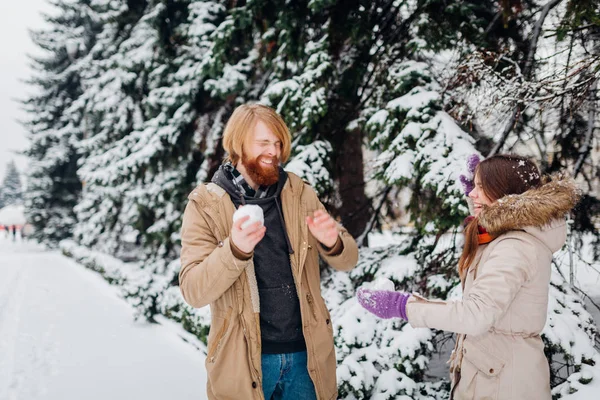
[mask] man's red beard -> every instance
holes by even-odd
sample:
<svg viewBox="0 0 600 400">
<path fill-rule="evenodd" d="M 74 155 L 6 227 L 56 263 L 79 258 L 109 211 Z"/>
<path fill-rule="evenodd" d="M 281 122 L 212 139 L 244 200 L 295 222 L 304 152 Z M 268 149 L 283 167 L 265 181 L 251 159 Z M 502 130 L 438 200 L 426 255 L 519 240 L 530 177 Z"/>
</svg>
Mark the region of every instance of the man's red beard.
<svg viewBox="0 0 600 400">
<path fill-rule="evenodd" d="M 249 159 L 244 155 L 242 158 L 242 162 L 251 180 L 256 184 L 260 186 L 270 186 L 279 181 L 279 161 L 277 157 L 259 156 L 253 159 Z M 260 160 L 268 160 L 271 159 L 272 163 L 270 166 L 261 163 Z"/>
</svg>

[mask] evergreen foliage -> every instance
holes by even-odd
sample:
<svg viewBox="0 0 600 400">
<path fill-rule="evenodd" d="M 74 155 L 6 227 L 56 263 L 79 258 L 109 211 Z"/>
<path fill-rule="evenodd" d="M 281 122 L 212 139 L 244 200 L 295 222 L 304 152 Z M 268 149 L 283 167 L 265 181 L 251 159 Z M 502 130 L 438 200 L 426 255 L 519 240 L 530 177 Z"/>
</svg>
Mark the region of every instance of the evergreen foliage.
<svg viewBox="0 0 600 400">
<path fill-rule="evenodd" d="M 468 155 L 515 151 L 536 158 L 545 172 L 566 171 L 586 185 L 588 193 L 574 215 L 574 244 L 596 232 L 600 202 L 592 189 L 598 187 L 598 167 L 592 144 L 597 138 L 597 80 L 599 76 L 597 1 L 355 0 L 259 0 L 233 1 L 165 0 L 56 0 L 57 17 L 47 17 L 50 29 L 32 35 L 47 56 L 32 60 L 36 73 L 31 82 L 40 92 L 24 102 L 30 114 L 30 165 L 24 199 L 38 239 L 52 244 L 71 236 L 75 242 L 63 242 L 62 249 L 123 287 L 140 314 L 151 320 L 159 313 L 177 320 L 204 340 L 209 320 L 206 309 L 196 311 L 183 303 L 177 287 L 179 232 L 187 195 L 195 185 L 209 180 L 224 156 L 220 141 L 225 123 L 236 105 L 256 100 L 273 107 L 284 117 L 293 135 L 293 155 L 286 168 L 299 174 L 317 190 L 327 207 L 363 245 L 359 266 L 348 275 L 323 269 L 323 288 L 335 321 L 340 398 L 442 398 L 447 395 L 447 382 L 428 383 L 426 373 L 430 358 L 438 351 L 439 332 L 415 331 L 400 321 L 377 322 L 355 306 L 355 288 L 380 276 L 389 277 L 400 290 L 413 290 L 443 299 L 459 294 L 455 267 L 461 242 L 457 227 L 468 212 L 458 179 Z M 584 387 L 576 384 L 596 373 L 578 376 L 598 359 L 591 322 L 577 327 L 586 349 L 569 347 L 554 327 L 584 312 L 576 294 L 559 274 L 553 277 L 552 306 L 544 338 L 549 359 L 566 358 L 571 369 L 552 363 L 554 393 L 557 398 Z M 385 228 L 401 232 L 402 245 L 368 248 L 369 233 Z M 129 262 L 110 271 L 81 254 L 86 246 Z M 409 228 L 400 228 L 400 219 L 408 216 Z M 600 241 L 593 254 L 600 256 Z"/>
<path fill-rule="evenodd" d="M 77 175 L 78 157 L 76 147 L 84 129 L 84 122 L 81 114 L 74 105 L 74 101 L 84 92 L 78 61 L 84 58 L 89 48 L 93 45 L 98 27 L 95 13 L 91 6 L 92 1 L 84 1 L 72 2 L 60 0 L 55 3 L 58 13 L 45 17 L 49 26 L 48 30 L 32 33 L 33 40 L 44 52 L 43 56 L 32 59 L 32 63 L 35 73 L 29 84 L 37 89 L 37 94 L 24 101 L 25 108 L 30 117 L 26 124 L 30 134 L 30 146 L 26 153 L 30 160 L 29 168 L 27 172 L 27 186 L 24 196 L 28 221 L 35 227 L 32 237 L 53 246 L 60 240 L 71 236 L 75 221 L 74 206 L 78 203 L 81 183 Z"/>
<path fill-rule="evenodd" d="M 5 175 L 0 186 L 0 208 L 10 205 L 17 204 L 21 204 L 23 200 L 21 180 L 19 172 L 16 167 L 14 161 L 10 161 L 7 165 Z"/>
</svg>

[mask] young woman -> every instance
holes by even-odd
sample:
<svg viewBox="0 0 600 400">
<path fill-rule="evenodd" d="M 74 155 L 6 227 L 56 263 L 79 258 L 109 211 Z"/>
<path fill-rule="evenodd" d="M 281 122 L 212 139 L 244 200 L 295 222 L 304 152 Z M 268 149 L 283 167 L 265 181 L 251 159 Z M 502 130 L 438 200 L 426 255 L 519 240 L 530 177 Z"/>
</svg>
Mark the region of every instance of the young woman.
<svg viewBox="0 0 600 400">
<path fill-rule="evenodd" d="M 359 290 L 357 295 L 361 306 L 381 318 L 402 317 L 414 327 L 426 327 L 459 333 L 450 361 L 451 399 L 551 399 L 548 362 L 544 354 L 544 345 L 540 336 L 546 321 L 552 254 L 562 247 L 566 238 L 566 224 L 564 216 L 578 201 L 578 190 L 571 181 L 559 178 L 542 180 L 536 165 L 524 158 L 507 155 L 497 155 L 482 161 L 475 170 L 475 187 L 469 194 L 474 206 L 474 214 L 465 229 L 465 243 L 458 267 L 463 289 L 462 301 L 447 301 L 429 300 L 415 294 L 387 291 Z"/>
</svg>

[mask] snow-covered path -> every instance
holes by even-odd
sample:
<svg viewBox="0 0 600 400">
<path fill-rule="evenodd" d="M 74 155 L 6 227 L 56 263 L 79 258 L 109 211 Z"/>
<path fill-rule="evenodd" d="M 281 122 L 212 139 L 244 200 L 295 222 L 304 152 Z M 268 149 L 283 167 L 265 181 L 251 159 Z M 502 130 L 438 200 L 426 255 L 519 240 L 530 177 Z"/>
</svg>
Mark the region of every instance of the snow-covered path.
<svg viewBox="0 0 600 400">
<path fill-rule="evenodd" d="M 98 275 L 85 269 L 57 252 L 48 252 L 27 243 L 15 243 L 0 237 L 0 400 L 76 400 L 195 399 L 204 399 L 206 379 L 203 354 L 193 346 L 183 341 L 173 330 L 160 325 L 134 321 L 132 308 L 117 296 L 116 289 L 110 286 Z"/>
</svg>

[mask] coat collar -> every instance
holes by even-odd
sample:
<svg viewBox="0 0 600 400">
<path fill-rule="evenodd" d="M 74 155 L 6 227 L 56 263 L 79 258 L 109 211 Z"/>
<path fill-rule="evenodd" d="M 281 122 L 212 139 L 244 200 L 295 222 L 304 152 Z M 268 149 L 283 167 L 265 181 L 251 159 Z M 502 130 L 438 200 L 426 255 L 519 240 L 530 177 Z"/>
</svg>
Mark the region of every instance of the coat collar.
<svg viewBox="0 0 600 400">
<path fill-rule="evenodd" d="M 572 179 L 560 176 L 554 176 L 548 178 L 541 186 L 529 190 L 519 195 L 508 195 L 488 206 L 485 206 L 479 216 L 479 222 L 492 236 L 498 236 L 512 230 L 521 230 L 527 227 L 541 227 L 549 224 L 554 220 L 563 218 L 579 201 L 581 193 Z"/>
<path fill-rule="evenodd" d="M 221 199 L 226 193 L 226 191 L 212 181 L 213 185 L 207 184 L 203 184 L 194 189 L 194 191 L 187 198 L 191 200 L 198 201 L 201 199 L 209 206 L 213 207 L 221 203 Z M 283 187 L 282 192 L 290 193 L 293 196 L 301 196 L 305 183 L 299 176 L 291 172 L 286 171 L 288 178 Z M 197 196 L 201 192 L 203 196 Z"/>
<path fill-rule="evenodd" d="M 302 193 L 305 184 L 303 180 L 297 175 L 291 172 L 287 172 L 288 178 L 284 186 L 283 190 L 289 190 L 293 196 L 300 196 Z"/>
</svg>

